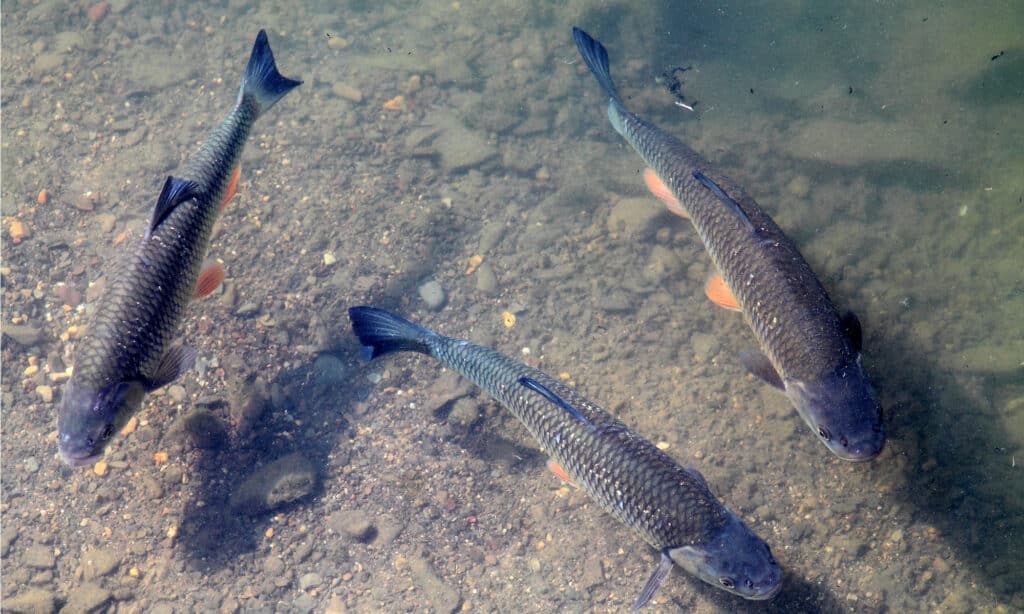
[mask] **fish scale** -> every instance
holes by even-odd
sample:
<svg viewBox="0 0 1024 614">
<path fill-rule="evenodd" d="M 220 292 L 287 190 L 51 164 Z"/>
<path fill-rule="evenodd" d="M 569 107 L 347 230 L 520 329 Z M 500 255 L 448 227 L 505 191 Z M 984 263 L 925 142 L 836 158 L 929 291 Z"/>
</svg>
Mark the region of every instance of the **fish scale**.
<svg viewBox="0 0 1024 614">
<path fill-rule="evenodd" d="M 265 31 L 259 31 L 233 108 L 176 177 L 168 177 L 154 208 L 152 217 L 137 246 L 116 265 L 84 337 L 76 349 L 73 375 L 64 388 L 58 414 L 59 448 L 62 459 L 76 467 L 95 462 L 112 435 L 138 410 L 146 394 L 172 381 L 193 365 L 196 351 L 184 346 L 169 347 L 177 333 L 185 308 L 197 292 L 197 285 L 217 217 L 230 189 L 244 147 L 256 119 L 301 82 L 279 75 Z"/>
<path fill-rule="evenodd" d="M 846 460 L 862 461 L 877 457 L 885 443 L 882 409 L 860 363 L 861 329 L 856 317 L 850 311 L 841 316 L 825 290 L 794 244 L 750 195 L 689 146 L 627 109 L 611 78 L 607 52 L 600 43 L 576 27 L 574 37 L 580 54 L 608 97 L 607 114 L 611 124 L 639 154 L 672 196 L 661 195 L 672 210 L 689 218 L 710 255 L 715 266 L 755 336 L 763 353 L 748 353 L 742 358 L 751 372 L 785 392 L 804 421 L 833 453 Z"/>
<path fill-rule="evenodd" d="M 540 371 L 493 350 L 447 337 L 439 336 L 430 340 L 432 355 L 469 378 L 495 398 L 518 418 L 546 452 L 554 458 L 574 482 L 582 487 L 608 512 L 641 534 L 649 544 L 659 550 L 672 546 L 699 542 L 725 523 L 724 509 L 704 483 L 680 466 L 666 454 L 575 391 Z M 562 409 L 518 383 L 523 376 L 534 379 L 560 396 L 584 415 L 586 423 L 579 421 Z"/>
<path fill-rule="evenodd" d="M 750 599 L 770 599 L 780 590 L 782 574 L 766 543 L 715 497 L 698 470 L 680 467 L 672 458 L 568 386 L 538 370 L 491 349 L 440 334 L 381 309 L 363 306 L 349 309 L 353 330 L 372 358 L 397 351 L 413 351 L 430 355 L 483 388 L 518 418 L 564 472 L 603 508 L 661 552 L 661 561 L 634 603 L 634 610 L 650 601 L 676 564 L 707 582 Z"/>
</svg>

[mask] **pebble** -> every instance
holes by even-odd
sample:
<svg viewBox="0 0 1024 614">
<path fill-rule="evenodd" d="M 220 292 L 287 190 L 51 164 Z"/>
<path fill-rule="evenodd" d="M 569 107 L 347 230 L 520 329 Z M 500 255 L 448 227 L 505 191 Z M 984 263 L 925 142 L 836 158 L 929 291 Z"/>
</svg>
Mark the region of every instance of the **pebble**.
<svg viewBox="0 0 1024 614">
<path fill-rule="evenodd" d="M 440 284 L 435 280 L 431 280 L 419 285 L 418 292 L 421 298 L 431 310 L 438 311 L 443 307 L 446 301 L 446 296 L 444 291 Z"/>
<path fill-rule="evenodd" d="M 36 391 L 39 396 L 44 403 L 51 403 L 53 399 L 53 388 L 48 385 L 41 385 L 36 387 Z"/>
<path fill-rule="evenodd" d="M 317 382 L 321 385 L 327 387 L 336 385 L 345 381 L 347 375 L 345 365 L 341 360 L 334 356 L 329 354 L 322 354 L 315 360 L 313 365 L 317 375 Z"/>
<path fill-rule="evenodd" d="M 269 576 L 274 576 L 278 575 L 284 571 L 285 565 L 281 558 L 275 555 L 271 555 L 264 560 L 263 568 L 265 573 Z"/>
<path fill-rule="evenodd" d="M 23 564 L 29 567 L 37 569 L 52 569 L 55 565 L 55 556 L 51 547 L 43 545 L 34 545 L 26 548 L 22 556 Z"/>
<path fill-rule="evenodd" d="M 96 222 L 101 232 L 108 233 L 112 231 L 116 224 L 117 218 L 115 215 L 107 213 L 102 213 L 95 216 Z"/>
<path fill-rule="evenodd" d="M 235 489 L 228 502 L 233 510 L 252 515 L 263 513 L 304 497 L 313 491 L 317 482 L 316 470 L 311 462 L 299 453 L 293 453 L 268 464 L 255 472 Z"/>
<path fill-rule="evenodd" d="M 370 536 L 374 528 L 372 520 L 366 512 L 356 509 L 351 510 L 343 510 L 332 513 L 327 520 L 327 527 L 336 533 L 341 535 L 345 535 L 359 540 L 363 540 Z"/>
<path fill-rule="evenodd" d="M 101 21 L 106 15 L 109 10 L 110 6 L 109 2 L 101 1 L 89 7 L 87 11 L 87 18 L 91 23 L 95 24 Z"/>
<path fill-rule="evenodd" d="M 493 268 L 489 263 L 485 262 L 478 267 L 476 274 L 476 286 L 479 291 L 487 295 L 492 295 L 496 294 L 498 287 L 498 280 Z"/>
<path fill-rule="evenodd" d="M 200 407 L 194 407 L 174 421 L 167 430 L 167 439 L 174 440 L 186 439 L 199 449 L 216 450 L 225 447 L 229 439 L 226 428 L 218 417 L 208 410 Z"/>
<path fill-rule="evenodd" d="M 6 557 L 10 550 L 11 546 L 18 537 L 19 533 L 18 527 L 6 522 L 2 529 L 0 529 L 0 557 Z"/>
<path fill-rule="evenodd" d="M 256 315 L 259 311 L 259 305 L 253 302 L 246 302 L 239 307 L 236 311 L 236 315 L 244 318 L 249 317 Z"/>
<path fill-rule="evenodd" d="M 323 581 L 322 577 L 316 573 L 310 572 L 299 577 L 298 582 L 300 590 L 304 591 L 320 585 Z"/>
<path fill-rule="evenodd" d="M 409 567 L 412 580 L 429 599 L 435 611 L 441 614 L 451 614 L 459 606 L 461 599 L 460 592 L 447 584 L 434 571 L 429 561 L 421 554 L 417 553 L 409 557 Z"/>
<path fill-rule="evenodd" d="M 62 614 L 84 614 L 99 611 L 101 607 L 111 599 L 111 593 L 97 584 L 92 582 L 87 582 L 69 591 L 67 601 L 65 605 L 61 610 Z"/>
<path fill-rule="evenodd" d="M 34 473 L 38 470 L 40 466 L 38 460 L 33 457 L 27 457 L 23 462 L 24 467 L 26 472 L 30 473 Z"/>
<path fill-rule="evenodd" d="M 654 221 L 661 216 L 664 208 L 658 206 L 656 201 L 649 198 L 630 197 L 621 199 L 614 205 L 609 213 L 606 223 L 609 232 L 623 232 L 626 237 L 635 237 L 645 234 L 655 226 Z"/>
<path fill-rule="evenodd" d="M 348 84 L 341 82 L 337 82 L 332 85 L 332 92 L 336 95 L 344 99 L 357 103 L 361 102 L 363 98 L 361 90 Z"/>
<path fill-rule="evenodd" d="M 9 234 L 14 244 L 18 244 L 23 240 L 31 236 L 31 232 L 28 225 L 18 220 L 11 220 L 9 227 Z"/>
<path fill-rule="evenodd" d="M 10 598 L 4 600 L 3 607 L 4 611 L 19 614 L 48 614 L 56 612 L 56 597 L 52 592 L 37 588 L 31 588 Z"/>
<path fill-rule="evenodd" d="M 82 577 L 87 580 L 91 580 L 103 577 L 114 573 L 118 568 L 121 563 L 121 556 L 111 548 L 95 548 L 88 551 L 82 556 L 81 563 Z"/>
<path fill-rule="evenodd" d="M 179 403 L 185 400 L 186 395 L 186 391 L 184 387 L 180 385 L 175 384 L 168 387 L 167 392 L 171 399 Z"/>
<path fill-rule="evenodd" d="M 42 329 L 29 324 L 18 325 L 12 324 L 5 324 L 2 329 L 2 333 L 23 347 L 30 347 L 39 343 L 43 340 L 43 333 Z"/>
<path fill-rule="evenodd" d="M 498 154 L 497 146 L 482 134 L 465 126 L 454 114 L 436 112 L 425 118 L 423 123 L 440 128 L 440 133 L 433 143 L 441 158 L 441 165 L 444 173 L 457 173 L 478 167 Z"/>
</svg>

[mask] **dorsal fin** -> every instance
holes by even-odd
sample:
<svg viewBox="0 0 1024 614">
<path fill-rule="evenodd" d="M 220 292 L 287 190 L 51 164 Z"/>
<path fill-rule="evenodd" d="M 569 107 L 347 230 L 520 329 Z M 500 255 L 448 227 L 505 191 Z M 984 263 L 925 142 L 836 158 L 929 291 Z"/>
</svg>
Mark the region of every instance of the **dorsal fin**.
<svg viewBox="0 0 1024 614">
<path fill-rule="evenodd" d="M 154 206 L 152 218 L 146 232 L 146 237 L 151 236 L 158 226 L 167 218 L 177 205 L 196 196 L 198 187 L 194 182 L 177 178 L 169 175 Z"/>
<path fill-rule="evenodd" d="M 527 376 L 523 376 L 517 381 L 521 385 L 540 394 L 546 399 L 568 412 L 577 420 L 585 424 L 589 424 L 589 420 L 575 407 L 560 396 L 536 380 Z"/>
<path fill-rule="evenodd" d="M 705 187 L 711 191 L 717 198 L 727 205 L 732 212 L 753 232 L 756 232 L 756 228 L 753 223 L 737 202 L 732 198 L 717 184 L 700 171 L 693 171 L 693 177 Z"/>
</svg>

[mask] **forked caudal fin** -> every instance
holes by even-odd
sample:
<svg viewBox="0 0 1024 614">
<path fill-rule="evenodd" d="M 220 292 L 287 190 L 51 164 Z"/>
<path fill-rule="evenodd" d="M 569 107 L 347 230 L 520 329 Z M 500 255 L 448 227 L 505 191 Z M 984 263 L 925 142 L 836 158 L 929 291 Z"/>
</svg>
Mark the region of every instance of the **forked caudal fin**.
<svg viewBox="0 0 1024 614">
<path fill-rule="evenodd" d="M 397 351 L 412 351 L 430 355 L 431 349 L 428 340 L 435 337 L 437 333 L 385 310 L 367 306 L 349 308 L 353 331 L 368 354 L 370 359 Z"/>
<path fill-rule="evenodd" d="M 245 97 L 251 96 L 255 103 L 257 115 L 262 114 L 290 91 L 303 82 L 284 77 L 278 72 L 265 30 L 260 30 L 256 39 L 238 95 L 239 105 Z"/>
<path fill-rule="evenodd" d="M 607 51 L 603 45 L 581 29 L 573 26 L 573 34 L 579 53 L 590 70 L 607 95 L 615 102 L 620 102 L 619 95 L 610 74 L 609 61 Z"/>
</svg>

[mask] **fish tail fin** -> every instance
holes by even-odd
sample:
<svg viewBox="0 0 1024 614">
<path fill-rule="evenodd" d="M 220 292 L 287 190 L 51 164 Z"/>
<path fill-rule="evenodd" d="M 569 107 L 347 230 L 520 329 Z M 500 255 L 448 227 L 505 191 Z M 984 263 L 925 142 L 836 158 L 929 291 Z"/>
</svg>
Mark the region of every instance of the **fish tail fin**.
<svg viewBox="0 0 1024 614">
<path fill-rule="evenodd" d="M 412 351 L 432 355 L 432 340 L 438 337 L 437 333 L 385 310 L 368 306 L 359 306 L 348 309 L 354 333 L 359 339 L 370 359 L 393 352 L 404 351 Z"/>
<path fill-rule="evenodd" d="M 610 74 L 609 59 L 606 49 L 602 44 L 580 28 L 573 26 L 573 34 L 577 47 L 584 61 L 606 94 L 614 101 L 619 102 L 619 95 Z"/>
<path fill-rule="evenodd" d="M 607 51 L 602 44 L 580 28 L 573 26 L 573 34 L 577 47 L 584 61 L 601 87 L 609 97 L 607 112 L 609 120 L 617 132 L 625 136 L 625 126 L 622 118 L 629 112 L 622 101 L 611 76 Z"/>
<path fill-rule="evenodd" d="M 249 96 L 255 102 L 257 115 L 264 113 L 289 92 L 296 87 L 302 84 L 302 81 L 290 79 L 283 76 L 278 72 L 271 48 L 265 30 L 260 30 L 257 37 L 239 90 L 238 103 Z"/>
</svg>

